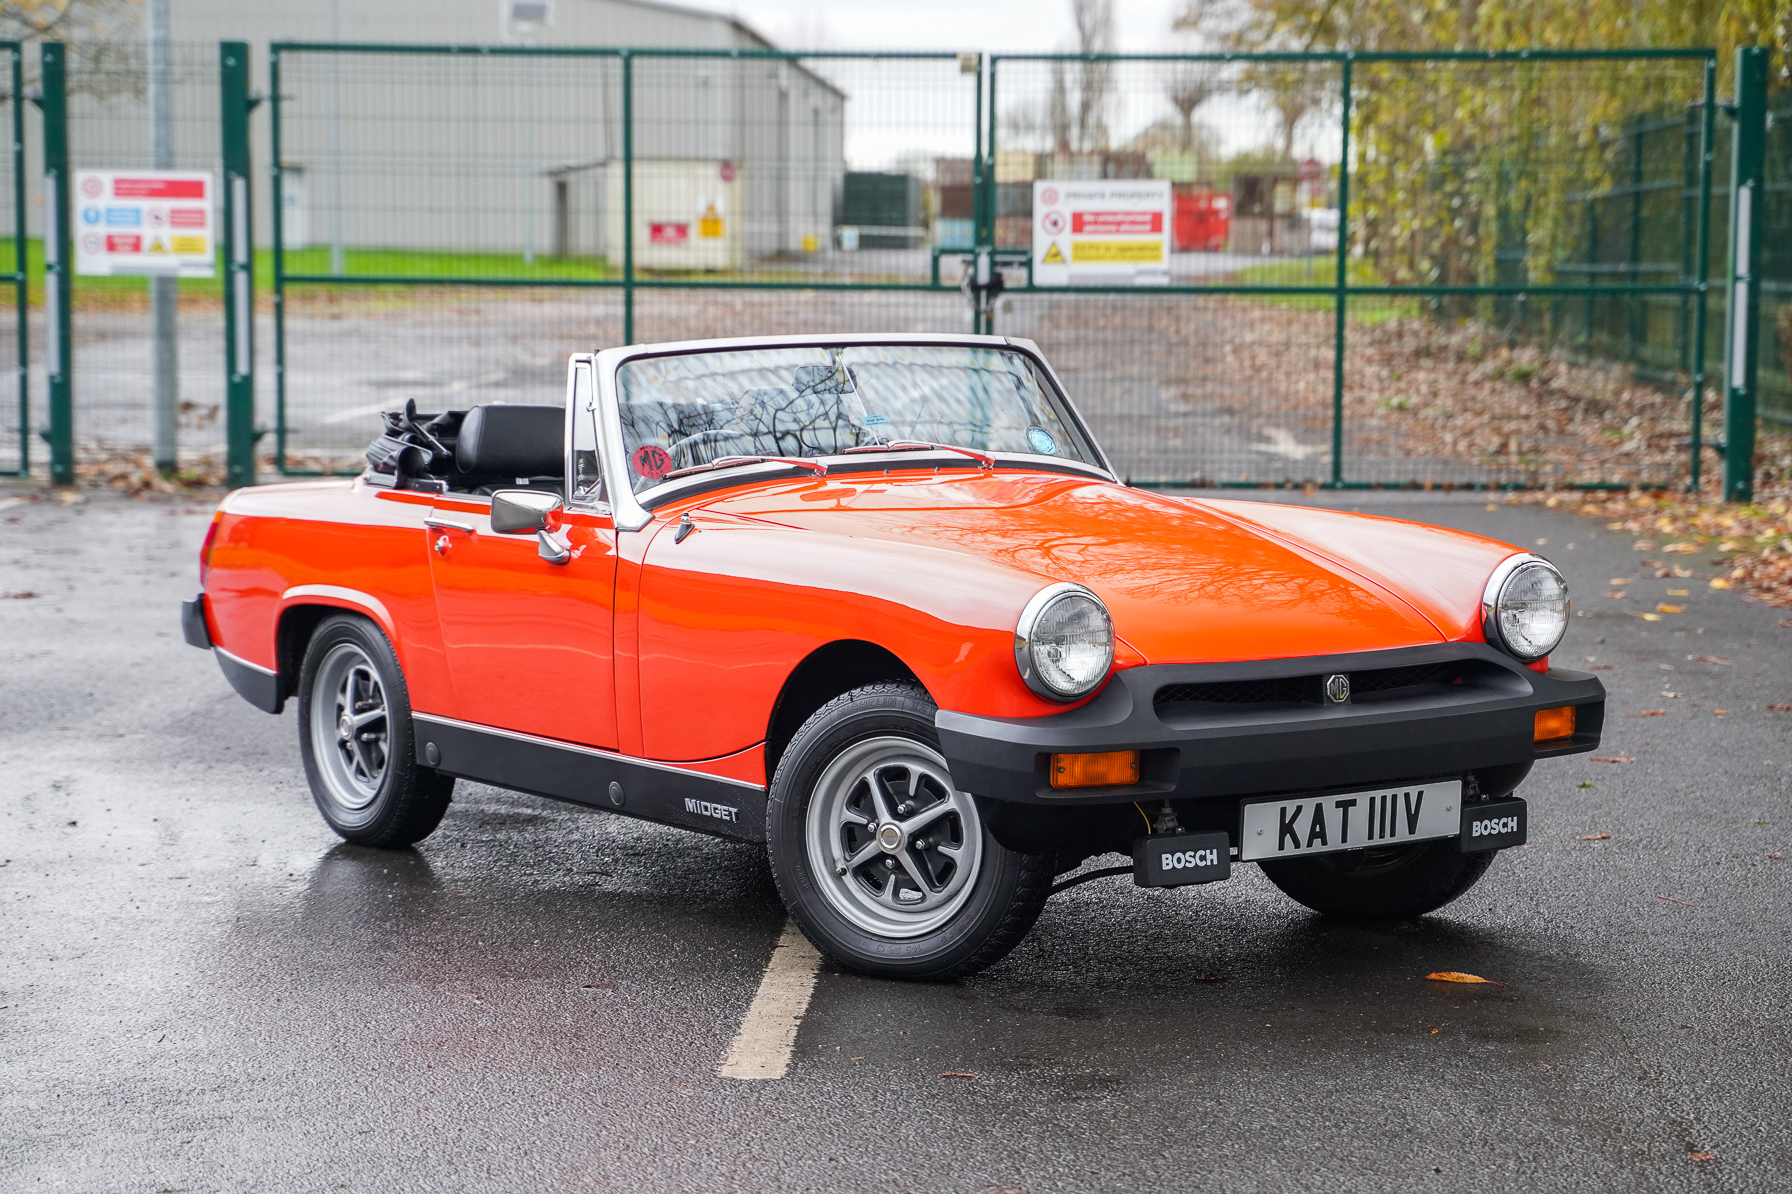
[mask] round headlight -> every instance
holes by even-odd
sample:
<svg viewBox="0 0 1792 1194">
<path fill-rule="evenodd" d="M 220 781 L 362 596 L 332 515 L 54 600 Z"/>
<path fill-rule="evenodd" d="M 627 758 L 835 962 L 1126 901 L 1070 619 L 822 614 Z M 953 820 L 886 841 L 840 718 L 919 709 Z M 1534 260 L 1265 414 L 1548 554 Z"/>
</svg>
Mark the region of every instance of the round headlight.
<svg viewBox="0 0 1792 1194">
<path fill-rule="evenodd" d="M 1107 610 L 1095 595 L 1078 584 L 1059 583 L 1039 591 L 1025 607 L 1016 630 L 1015 655 L 1023 679 L 1034 692 L 1051 700 L 1065 701 L 1081 698 L 1099 685 L 1108 672 L 1114 657 L 1112 622 Z"/>
<path fill-rule="evenodd" d="M 1561 573 L 1550 562 L 1529 554 L 1511 557 L 1498 568 L 1490 579 L 1483 600 L 1484 632 L 1490 644 L 1502 647 L 1521 661 L 1532 662 L 1550 654 L 1561 642 L 1567 626 L 1570 609 L 1568 586 Z"/>
</svg>

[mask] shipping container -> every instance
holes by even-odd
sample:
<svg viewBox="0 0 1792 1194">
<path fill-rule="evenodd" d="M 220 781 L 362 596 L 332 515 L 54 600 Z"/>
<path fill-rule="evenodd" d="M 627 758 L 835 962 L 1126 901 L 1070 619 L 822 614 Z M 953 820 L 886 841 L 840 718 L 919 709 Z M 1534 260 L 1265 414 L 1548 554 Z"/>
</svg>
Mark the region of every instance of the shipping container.
<svg viewBox="0 0 1792 1194">
<path fill-rule="evenodd" d="M 972 248 L 974 239 L 974 222 L 968 218 L 942 218 L 935 221 L 935 244 L 938 248 L 953 250 L 967 250 Z"/>
<path fill-rule="evenodd" d="M 997 218 L 1008 216 L 1030 216 L 1032 211 L 1032 186 L 1030 182 L 997 183 Z"/>
<path fill-rule="evenodd" d="M 946 219 L 971 219 L 974 215 L 974 189 L 970 183 L 941 185 L 936 188 L 937 205 L 936 212 L 938 217 Z"/>
<path fill-rule="evenodd" d="M 998 150 L 995 156 L 995 180 L 998 184 L 1011 183 L 1022 184 L 1031 183 L 1038 175 L 1038 155 L 1031 151 L 1023 150 Z"/>
<path fill-rule="evenodd" d="M 923 190 L 920 178 L 907 173 L 851 172 L 844 176 L 841 202 L 836 221 L 842 228 L 857 229 L 852 238 L 859 249 L 912 248 L 923 237 Z M 879 233 L 878 228 L 889 228 L 891 232 Z"/>
<path fill-rule="evenodd" d="M 1218 252 L 1226 248 L 1230 225 L 1231 201 L 1229 196 L 1187 184 L 1177 184 L 1174 189 L 1173 250 L 1179 252 Z"/>
<path fill-rule="evenodd" d="M 968 158 L 938 158 L 935 162 L 935 184 L 940 187 L 953 186 L 970 186 L 973 182 L 973 161 Z"/>
</svg>

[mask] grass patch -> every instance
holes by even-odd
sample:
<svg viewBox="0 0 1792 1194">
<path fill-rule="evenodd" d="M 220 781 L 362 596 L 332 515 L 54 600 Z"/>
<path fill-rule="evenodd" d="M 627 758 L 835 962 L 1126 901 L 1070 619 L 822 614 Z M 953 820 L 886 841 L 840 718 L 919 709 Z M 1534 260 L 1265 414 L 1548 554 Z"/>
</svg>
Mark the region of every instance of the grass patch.
<svg viewBox="0 0 1792 1194">
<path fill-rule="evenodd" d="M 1229 284 L 1247 286 L 1334 286 L 1336 278 L 1336 256 L 1327 254 L 1298 258 L 1271 259 L 1224 276 Z M 1347 314 L 1352 323 L 1364 326 L 1376 326 L 1397 319 L 1415 316 L 1421 312 L 1418 297 L 1363 296 L 1351 299 Z M 1330 294 L 1265 294 L 1239 296 L 1246 302 L 1295 310 L 1330 312 L 1335 300 Z M 1352 258 L 1347 264 L 1347 280 L 1350 285 L 1375 286 L 1384 284 L 1384 280 L 1369 262 Z"/>
</svg>

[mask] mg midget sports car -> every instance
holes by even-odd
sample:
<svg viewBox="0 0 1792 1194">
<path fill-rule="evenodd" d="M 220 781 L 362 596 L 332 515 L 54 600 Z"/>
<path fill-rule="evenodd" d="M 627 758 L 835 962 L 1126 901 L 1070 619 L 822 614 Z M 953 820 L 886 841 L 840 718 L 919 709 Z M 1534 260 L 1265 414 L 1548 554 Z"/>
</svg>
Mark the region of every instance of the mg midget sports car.
<svg viewBox="0 0 1792 1194">
<path fill-rule="evenodd" d="M 1221 880 L 1251 862 L 1296 901 L 1325 914 L 1394 918 L 1423 915 L 1462 895 L 1526 830 L 1526 803 L 1512 794 L 1536 760 L 1596 748 L 1605 706 L 1598 679 L 1548 663 L 1569 622 L 1567 583 L 1546 559 L 1482 537 L 1386 518 L 1248 501 L 1189 500 L 1124 486 L 1035 345 L 1020 339 L 943 335 L 791 337 L 636 346 L 571 357 L 564 405 L 486 405 L 432 414 L 389 412 L 362 476 L 242 489 L 223 499 L 201 551 L 201 594 L 182 608 L 183 630 L 248 701 L 272 713 L 294 700 L 304 769 L 321 816 L 348 841 L 402 847 L 428 836 L 463 778 L 764 846 L 789 913 L 822 951 L 847 967 L 884 976 L 939 979 L 968 974 L 1002 957 L 1030 929 L 1059 876 L 1104 853 L 1129 854 L 1136 883 L 1161 887 Z"/>
</svg>

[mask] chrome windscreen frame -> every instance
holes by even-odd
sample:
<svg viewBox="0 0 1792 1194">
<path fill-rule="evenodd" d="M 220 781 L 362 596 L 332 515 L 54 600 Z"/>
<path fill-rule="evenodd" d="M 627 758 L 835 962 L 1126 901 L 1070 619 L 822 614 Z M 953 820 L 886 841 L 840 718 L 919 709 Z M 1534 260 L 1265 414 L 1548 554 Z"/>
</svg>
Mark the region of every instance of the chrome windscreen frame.
<svg viewBox="0 0 1792 1194">
<path fill-rule="evenodd" d="M 598 447 L 615 527 L 620 531 L 639 531 L 654 520 L 648 505 L 660 491 L 678 492 L 680 482 L 667 482 L 636 495 L 629 480 L 620 418 L 619 369 L 627 362 L 653 357 L 760 348 L 840 347 L 901 345 L 1000 348 L 1015 350 L 1030 358 L 1054 388 L 1066 414 L 1098 460 L 1098 465 L 1066 461 L 1061 458 L 1011 453 L 995 453 L 999 464 L 1009 461 L 1018 466 L 1033 461 L 1076 464 L 1109 481 L 1117 480 L 1107 457 L 1036 344 L 1029 340 L 1009 337 L 960 334 L 903 335 L 828 335 L 721 338 L 604 349 L 593 357 L 574 357 L 574 367 L 582 360 L 592 361 L 599 419 Z M 742 481 L 784 475 L 788 467 L 770 463 L 734 471 Z M 569 413 L 567 448 L 569 485 L 572 475 L 572 439 Z M 568 406 L 572 406 L 572 375 L 569 371 Z"/>
</svg>

